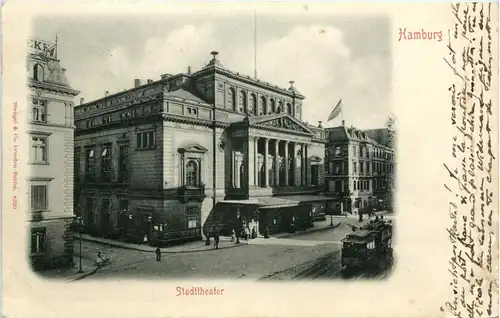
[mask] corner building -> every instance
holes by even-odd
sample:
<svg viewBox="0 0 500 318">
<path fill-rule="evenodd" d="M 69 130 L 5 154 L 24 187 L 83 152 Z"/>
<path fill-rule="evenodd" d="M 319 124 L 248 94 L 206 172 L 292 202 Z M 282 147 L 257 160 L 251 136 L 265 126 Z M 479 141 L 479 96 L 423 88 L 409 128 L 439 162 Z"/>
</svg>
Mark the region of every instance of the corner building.
<svg viewBox="0 0 500 318">
<path fill-rule="evenodd" d="M 387 138 L 382 137 L 388 132 L 383 129 L 364 131 L 351 127 L 340 126 L 328 128 L 328 141 L 325 152 L 327 193 L 335 198 L 337 205 L 333 209 L 340 213 L 340 203 L 345 211 L 351 213 L 356 213 L 360 210 L 369 206 L 378 207 L 382 209 L 390 209 L 392 205 L 392 197 L 394 169 L 394 149 L 387 144 Z"/>
<path fill-rule="evenodd" d="M 74 217 L 73 204 L 73 169 L 74 123 L 73 116 L 74 104 L 73 99 L 80 93 L 71 87 L 57 57 L 57 44 L 33 39 L 28 40 L 29 51 L 27 59 L 28 76 L 27 83 L 28 87 L 27 130 L 29 146 L 28 163 L 30 175 L 27 181 L 29 216 L 29 256 L 34 270 L 40 270 L 53 268 L 70 267 L 73 263 L 73 235 L 71 225 Z"/>
<path fill-rule="evenodd" d="M 104 235 L 142 241 L 145 235 L 157 244 L 181 240 L 198 239 L 213 229 L 215 224 L 222 232 L 245 227 L 254 228 L 262 234 L 267 226 L 270 233 L 287 230 L 293 218 L 298 229 L 312 226 L 313 218 L 323 218 L 327 199 L 319 195 L 324 187 L 323 158 L 326 140 L 325 130 L 301 122 L 304 96 L 292 86 L 286 89 L 223 68 L 214 51 L 213 58 L 202 70 L 174 75 L 164 73 L 159 81 L 147 80 L 145 84 L 136 78 L 133 89 L 110 95 L 106 92 L 103 98 L 76 106 L 75 169 L 77 180 L 75 203 L 79 214 L 83 216 L 89 232 L 95 235 Z M 216 188 L 212 187 L 215 166 Z M 215 143 L 213 133 L 215 123 Z"/>
</svg>

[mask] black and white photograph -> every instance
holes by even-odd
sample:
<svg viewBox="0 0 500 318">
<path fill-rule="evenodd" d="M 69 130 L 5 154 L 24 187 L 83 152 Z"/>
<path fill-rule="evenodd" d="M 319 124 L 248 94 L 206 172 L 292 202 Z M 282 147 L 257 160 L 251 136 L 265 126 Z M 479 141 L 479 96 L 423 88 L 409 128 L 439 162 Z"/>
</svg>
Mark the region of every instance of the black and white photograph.
<svg viewBox="0 0 500 318">
<path fill-rule="evenodd" d="M 387 39 L 390 20 L 382 15 L 370 17 L 278 16 L 255 11 L 233 16 L 144 16 L 36 17 L 33 22 L 28 59 L 30 166 L 29 202 L 31 207 L 29 260 L 35 273 L 52 279 L 91 280 L 128 277 L 249 279 L 254 280 L 338 279 L 383 279 L 389 277 L 393 264 L 392 246 L 395 215 L 393 200 L 396 164 L 394 116 L 391 111 L 391 48 Z"/>
</svg>

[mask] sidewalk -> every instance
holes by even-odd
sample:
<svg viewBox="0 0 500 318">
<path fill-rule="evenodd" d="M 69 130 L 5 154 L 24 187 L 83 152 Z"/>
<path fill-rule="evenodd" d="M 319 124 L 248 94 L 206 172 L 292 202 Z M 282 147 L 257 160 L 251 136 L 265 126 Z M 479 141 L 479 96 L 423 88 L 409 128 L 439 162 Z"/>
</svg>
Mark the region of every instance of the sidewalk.
<svg viewBox="0 0 500 318">
<path fill-rule="evenodd" d="M 41 275 L 44 278 L 53 279 L 57 279 L 61 280 L 65 282 L 70 282 L 82 279 L 95 273 L 99 269 L 94 264 L 93 260 L 87 259 L 84 255 L 82 258 L 82 273 L 79 272 L 79 256 L 76 252 L 72 260 L 74 264 L 72 268 L 64 269 L 56 269 L 43 272 Z"/>
<path fill-rule="evenodd" d="M 137 244 L 90 236 L 86 234 L 82 234 L 83 241 L 93 242 L 115 247 L 117 247 L 145 252 L 155 253 L 156 247 L 151 246 L 144 244 Z M 214 250 L 214 241 L 212 237 L 210 246 L 205 245 L 205 240 L 196 241 L 168 247 L 160 248 L 161 252 L 169 254 L 182 253 L 187 253 Z M 271 236 L 271 238 L 285 238 L 295 236 L 299 236 L 303 234 L 319 231 L 334 229 L 342 223 L 334 220 L 332 227 L 330 219 L 322 221 L 318 221 L 314 223 L 314 227 L 302 231 L 298 231 L 295 233 L 281 233 Z M 230 237 L 220 236 L 219 249 L 225 249 L 238 247 L 250 243 L 247 240 L 240 239 L 241 245 L 231 241 Z M 79 240 L 79 236 L 75 234 L 75 240 Z M 263 238 L 263 236 L 259 236 L 259 238 Z"/>
<path fill-rule="evenodd" d="M 373 213 L 376 214 L 374 215 L 381 217 L 379 216 L 384 216 L 384 219 L 389 220 L 393 220 L 395 216 L 394 213 L 390 213 L 387 211 L 378 211 Z M 347 218 L 352 219 L 358 219 L 359 217 L 360 216 L 356 215 L 345 212 L 345 215 L 333 215 L 333 218 L 336 219 L 343 219 Z M 329 219 L 330 215 L 327 215 L 326 218 Z M 366 215 L 365 216 L 364 214 L 363 219 L 366 219 Z"/>
<path fill-rule="evenodd" d="M 327 220 L 319 221 L 314 222 L 314 227 L 309 228 L 305 230 L 294 232 L 296 233 L 279 233 L 270 237 L 277 238 L 286 238 L 294 236 L 299 236 L 303 234 L 320 231 L 326 230 L 333 229 L 337 228 L 341 223 L 342 222 L 334 221 L 332 227 L 330 218 Z"/>
<path fill-rule="evenodd" d="M 174 246 L 160 248 L 162 254 L 189 253 L 193 252 L 208 251 L 214 250 L 214 241 L 212 237 L 209 246 L 205 245 L 205 240 L 194 241 Z M 106 245 L 145 252 L 155 253 L 156 247 L 151 246 L 144 244 L 137 244 L 90 236 L 86 234 L 82 234 L 82 239 L 86 241 L 98 243 Z M 224 249 L 233 248 L 249 244 L 246 240 L 239 239 L 241 244 L 237 244 L 231 241 L 230 237 L 220 237 L 218 249 Z M 75 239 L 78 240 L 79 236 L 75 235 Z"/>
</svg>

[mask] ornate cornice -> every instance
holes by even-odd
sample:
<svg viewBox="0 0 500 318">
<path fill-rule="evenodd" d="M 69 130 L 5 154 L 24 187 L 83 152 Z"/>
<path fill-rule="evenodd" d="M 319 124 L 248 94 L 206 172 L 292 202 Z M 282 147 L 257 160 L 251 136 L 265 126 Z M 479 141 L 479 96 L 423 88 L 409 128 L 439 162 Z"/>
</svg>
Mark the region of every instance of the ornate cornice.
<svg viewBox="0 0 500 318">
<path fill-rule="evenodd" d="M 40 89 L 42 90 L 60 94 L 64 94 L 72 96 L 76 96 L 81 92 L 72 88 L 45 82 L 41 82 L 32 80 L 28 80 L 28 87 L 34 89 Z"/>
<path fill-rule="evenodd" d="M 245 76 L 238 73 L 234 73 L 228 70 L 215 66 L 202 69 L 194 74 L 196 77 L 204 75 L 208 73 L 215 72 L 215 74 L 223 75 L 230 78 L 249 84 L 277 93 L 301 100 L 305 99 L 305 96 L 299 93 L 290 91 L 286 89 L 271 85 L 270 83 L 254 79 L 248 76 Z"/>
</svg>

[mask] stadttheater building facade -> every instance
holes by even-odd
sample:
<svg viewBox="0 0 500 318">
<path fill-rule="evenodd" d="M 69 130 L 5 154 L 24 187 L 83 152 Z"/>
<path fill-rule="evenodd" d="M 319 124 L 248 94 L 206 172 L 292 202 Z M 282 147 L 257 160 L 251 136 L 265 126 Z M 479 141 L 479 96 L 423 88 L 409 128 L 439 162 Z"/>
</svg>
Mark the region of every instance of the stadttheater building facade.
<svg viewBox="0 0 500 318">
<path fill-rule="evenodd" d="M 96 235 L 110 234 L 142 238 L 145 234 L 150 241 L 170 241 L 201 237 L 215 228 L 224 231 L 252 227 L 261 235 L 267 227 L 269 233 L 287 231 L 292 220 L 298 229 L 312 226 L 314 218 L 322 218 L 327 199 L 320 194 L 324 188 L 324 161 L 326 134 L 323 129 L 304 123 L 302 117 L 304 96 L 292 85 L 286 89 L 223 68 L 214 51 L 213 58 L 202 70 L 174 75 L 164 74 L 159 81 L 147 80 L 144 84 L 135 79 L 134 88 L 111 95 L 107 93 L 99 100 L 77 106 L 75 114 L 77 128 L 75 138 L 76 212 L 83 216 L 89 231 Z"/>
</svg>

